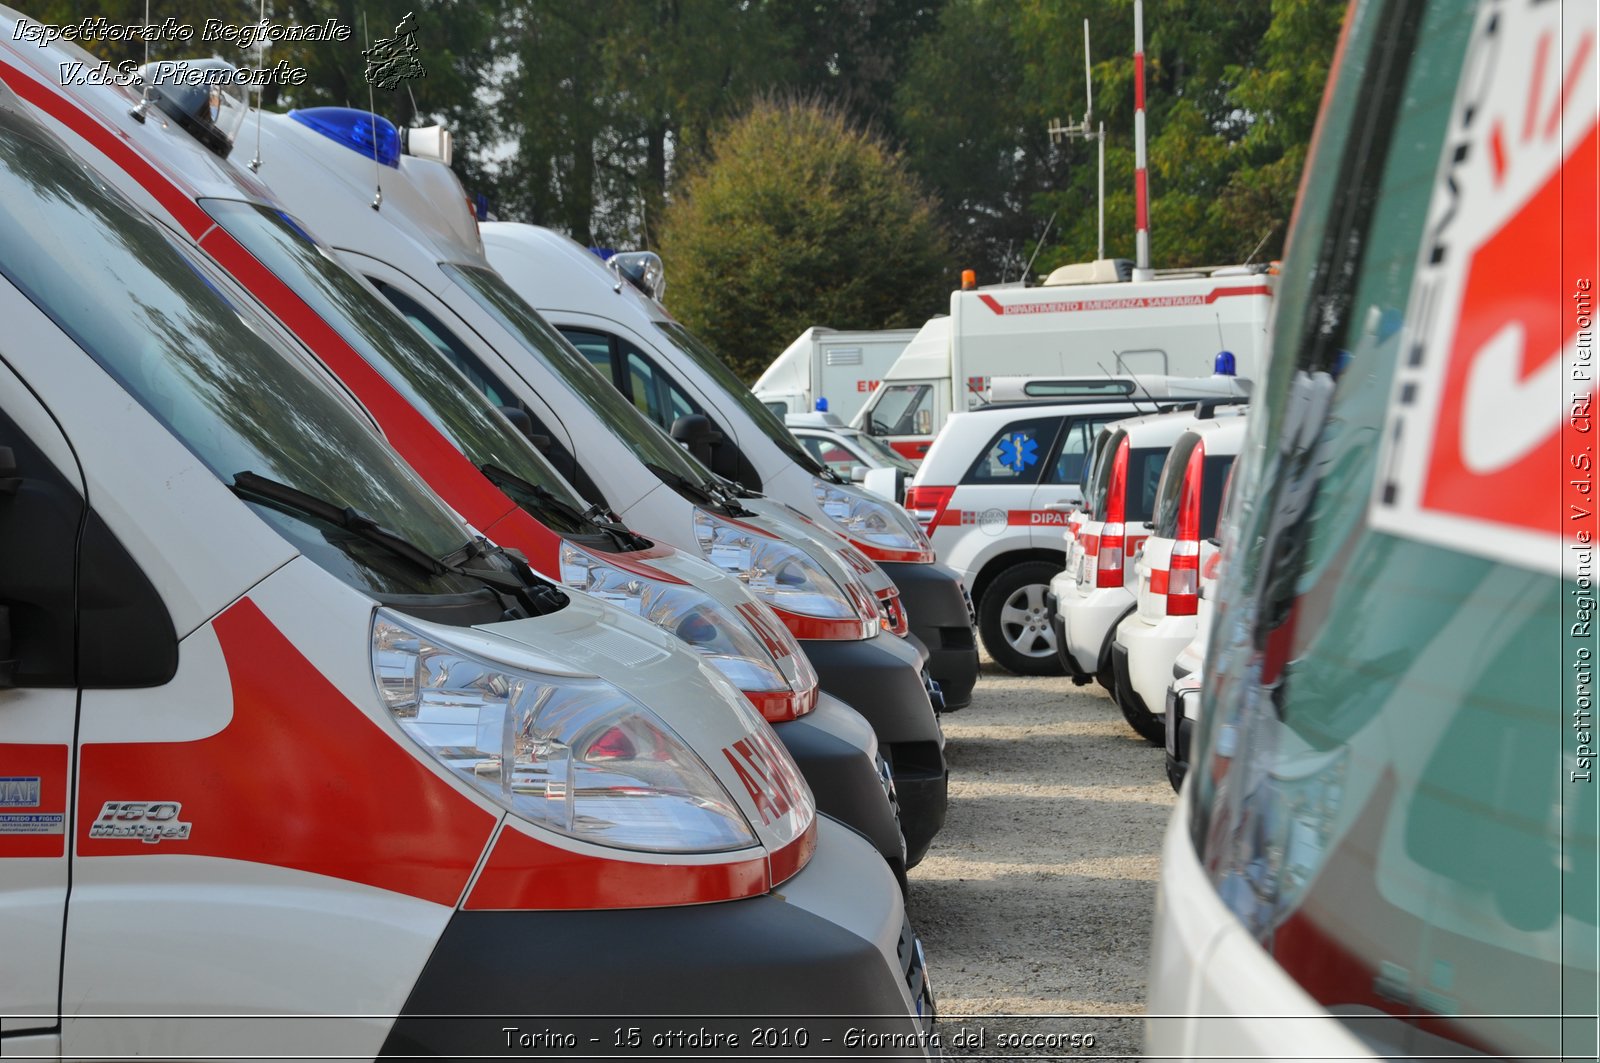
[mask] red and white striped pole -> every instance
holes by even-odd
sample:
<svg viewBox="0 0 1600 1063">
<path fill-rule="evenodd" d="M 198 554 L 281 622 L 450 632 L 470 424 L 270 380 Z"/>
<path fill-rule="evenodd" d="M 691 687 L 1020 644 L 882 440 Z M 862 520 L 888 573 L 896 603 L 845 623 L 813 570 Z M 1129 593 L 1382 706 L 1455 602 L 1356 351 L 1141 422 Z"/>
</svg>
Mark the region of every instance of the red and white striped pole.
<svg viewBox="0 0 1600 1063">
<path fill-rule="evenodd" d="M 1148 194 L 1145 125 L 1144 47 L 1142 12 L 1142 0 L 1134 0 L 1134 75 L 1135 97 L 1134 133 L 1136 157 L 1135 181 L 1136 213 L 1136 255 L 1134 280 L 1149 280 L 1153 275 L 1150 266 L 1149 243 Z"/>
</svg>

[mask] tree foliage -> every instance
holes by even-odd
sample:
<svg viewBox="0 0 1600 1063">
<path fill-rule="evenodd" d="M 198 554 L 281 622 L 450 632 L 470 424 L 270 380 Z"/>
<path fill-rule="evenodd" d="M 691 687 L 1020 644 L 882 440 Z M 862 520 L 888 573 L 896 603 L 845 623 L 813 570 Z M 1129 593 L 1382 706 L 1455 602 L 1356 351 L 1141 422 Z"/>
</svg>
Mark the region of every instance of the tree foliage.
<svg viewBox="0 0 1600 1063">
<path fill-rule="evenodd" d="M 274 43 L 264 56 L 226 44 L 156 44 L 155 60 L 215 54 L 245 66 L 282 59 L 308 70 L 307 85 L 266 91 L 266 106 L 370 105 L 401 124 L 446 123 L 456 135 L 456 168 L 470 191 L 485 193 L 499 217 L 550 225 L 589 245 L 657 247 L 668 211 L 692 172 L 709 181 L 713 134 L 757 100 L 783 94 L 814 98 L 904 150 L 906 166 L 935 197 L 952 250 L 940 266 L 947 276 L 974 266 L 983 282 L 1019 279 L 1038 246 L 1034 273 L 1096 254 L 1096 149 L 1084 140 L 1051 143 L 1050 122 L 1077 122 L 1084 116 L 1083 21 L 1092 22 L 1094 121 L 1106 125 L 1106 253 L 1123 258 L 1134 254 L 1132 0 L 482 0 L 266 0 L 265 15 L 274 22 L 305 25 L 335 18 L 355 31 L 350 42 Z M 1164 266 L 1233 262 L 1279 254 L 1343 11 L 1345 0 L 1146 0 L 1145 25 L 1153 265 Z M 395 91 L 368 89 L 361 50 L 409 13 L 414 13 L 425 76 Z M 153 20 L 254 22 L 262 0 L 154 0 Z M 37 0 L 25 13 L 42 22 L 69 22 L 97 14 L 122 23 L 143 17 L 140 0 Z M 142 44 L 99 44 L 89 50 L 114 61 L 143 58 Z M 698 267 L 681 244 L 674 265 L 676 298 L 689 298 L 682 279 Z"/>
<path fill-rule="evenodd" d="M 896 96 L 898 126 L 909 143 L 912 166 L 945 198 L 947 222 L 958 238 L 958 253 L 986 279 L 1016 278 L 1052 213 L 1056 220 L 1038 260 L 1038 269 L 1093 258 L 1096 251 L 1096 147 L 1085 140 L 1051 144 L 1046 129 L 1053 118 L 1071 124 L 1085 114 L 1083 21 L 1092 23 L 1094 121 L 1106 123 L 1106 254 L 1132 258 L 1134 242 L 1132 4 L 1127 0 L 948 0 L 936 29 L 918 42 Z M 1344 7 L 1342 0 L 1270 0 L 1220 4 L 1206 0 L 1162 0 L 1145 4 L 1146 95 L 1153 265 L 1172 266 L 1243 261 L 1260 243 L 1258 258 L 1278 255 Z"/>
<path fill-rule="evenodd" d="M 665 218 L 661 249 L 672 283 L 669 296 L 672 311 L 726 357 L 735 370 L 752 379 L 788 341 L 808 326 L 823 324 L 842 329 L 916 326 L 939 309 L 951 286 L 945 235 L 936 218 L 937 208 L 886 141 L 848 120 L 840 109 L 805 100 L 763 98 L 713 138 L 706 161 L 683 180 Z"/>
</svg>

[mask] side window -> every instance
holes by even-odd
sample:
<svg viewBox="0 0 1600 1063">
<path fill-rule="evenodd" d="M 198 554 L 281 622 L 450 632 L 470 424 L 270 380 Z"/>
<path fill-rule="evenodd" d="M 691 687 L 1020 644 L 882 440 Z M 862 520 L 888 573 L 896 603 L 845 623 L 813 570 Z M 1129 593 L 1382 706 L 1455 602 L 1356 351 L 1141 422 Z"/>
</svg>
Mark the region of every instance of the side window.
<svg viewBox="0 0 1600 1063">
<path fill-rule="evenodd" d="M 1038 483 L 1062 420 L 1059 416 L 1010 422 L 993 436 L 968 471 L 962 482 L 968 484 L 1013 485 Z"/>
<path fill-rule="evenodd" d="M 617 351 L 623 360 L 626 385 L 624 392 L 638 408 L 664 429 L 669 430 L 677 418 L 693 413 L 704 413 L 677 384 L 637 347 L 621 337 L 616 337 Z"/>
<path fill-rule="evenodd" d="M 611 338 L 607 335 L 578 329 L 562 328 L 560 332 L 607 380 L 615 380 Z"/>
<path fill-rule="evenodd" d="M 127 688 L 163 685 L 177 672 L 178 640 L 166 607 L 146 575 L 96 513 L 87 509 L 77 489 L 4 412 L 0 412 L 0 687 L 44 687 Z"/>
<path fill-rule="evenodd" d="M 820 463 L 829 467 L 843 475 L 847 475 L 852 467 L 863 464 L 855 455 L 828 438 L 806 434 L 797 434 L 797 437 L 808 453 Z"/>
<path fill-rule="evenodd" d="M 500 407 L 522 407 L 512 391 L 501 382 L 476 355 L 433 315 L 408 296 L 394 288 L 374 279 L 375 286 L 434 348 L 448 359 L 465 375 L 475 388 Z"/>
<path fill-rule="evenodd" d="M 1068 422 L 1058 442 L 1058 450 L 1047 471 L 1043 482 L 1048 484 L 1077 485 L 1082 482 L 1095 436 L 1104 422 L 1095 420 L 1079 419 Z"/>
<path fill-rule="evenodd" d="M 378 289 L 436 350 L 445 355 L 466 377 L 473 386 L 499 407 L 519 409 L 528 415 L 534 434 L 550 441 L 548 447 L 541 441 L 539 448 L 549 462 L 587 501 L 607 504 L 598 487 L 544 423 L 459 337 L 434 315 L 404 293 L 373 278 L 369 278 Z"/>
</svg>

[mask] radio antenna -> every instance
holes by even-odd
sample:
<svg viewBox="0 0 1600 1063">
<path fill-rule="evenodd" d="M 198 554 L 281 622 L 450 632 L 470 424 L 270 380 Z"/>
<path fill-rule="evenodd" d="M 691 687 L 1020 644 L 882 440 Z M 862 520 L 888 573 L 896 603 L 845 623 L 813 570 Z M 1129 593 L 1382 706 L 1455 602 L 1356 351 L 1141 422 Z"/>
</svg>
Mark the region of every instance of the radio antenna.
<svg viewBox="0 0 1600 1063">
<path fill-rule="evenodd" d="M 375 212 L 380 209 L 382 201 L 381 176 L 381 164 L 379 160 L 377 118 L 375 110 L 375 91 L 371 78 L 368 76 L 369 96 L 369 114 L 372 119 L 372 150 L 374 165 L 375 196 L 370 206 Z M 370 29 L 365 8 L 362 13 L 364 35 L 368 51 L 371 49 Z"/>
<path fill-rule="evenodd" d="M 1134 405 L 1137 413 L 1144 416 L 1145 412 L 1139 405 L 1138 392 L 1145 389 L 1143 383 L 1136 374 L 1131 374 L 1133 386 L 1127 397 L 1129 402 Z M 1115 381 L 1116 377 L 1098 360 L 1096 364 L 1108 380 Z M 1120 353 L 1114 351 L 1113 355 L 1120 361 Z M 1154 403 L 1154 398 L 1146 392 L 1146 396 Z M 1157 408 L 1153 405 L 1151 413 L 1158 412 Z"/>
<path fill-rule="evenodd" d="M 1060 210 L 1053 211 L 1036 245 L 1035 250 L 1025 266 L 1019 279 L 1026 285 L 1027 276 L 1042 247 L 1045 240 Z"/>
<path fill-rule="evenodd" d="M 1244 265 L 1249 267 L 1255 256 L 1270 237 L 1273 231 L 1273 227 L 1269 227 L 1245 261 Z"/>
<path fill-rule="evenodd" d="M 256 136 L 254 156 L 248 165 L 252 172 L 258 172 L 262 164 L 261 153 L 261 134 L 262 110 L 264 102 L 264 83 L 258 82 L 256 93 Z M 257 37 L 257 60 L 258 68 L 265 68 L 266 36 L 264 32 Z M 260 16 L 259 25 L 265 25 L 265 0 L 260 0 L 259 12 Z"/>
<path fill-rule="evenodd" d="M 151 29 L 150 16 L 150 0 L 145 0 L 145 11 L 143 33 L 144 52 L 143 75 L 141 79 L 141 101 L 130 113 L 131 117 L 143 124 L 146 119 L 149 102 L 149 79 L 150 33 Z"/>
</svg>

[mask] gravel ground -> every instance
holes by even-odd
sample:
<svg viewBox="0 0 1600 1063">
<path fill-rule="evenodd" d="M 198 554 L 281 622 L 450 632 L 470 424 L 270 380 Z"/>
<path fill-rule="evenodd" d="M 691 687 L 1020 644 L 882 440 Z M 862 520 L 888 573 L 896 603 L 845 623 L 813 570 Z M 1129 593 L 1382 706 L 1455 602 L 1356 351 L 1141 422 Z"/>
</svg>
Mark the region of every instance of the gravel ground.
<svg viewBox="0 0 1600 1063">
<path fill-rule="evenodd" d="M 951 775 L 949 817 L 930 854 L 910 875 L 910 913 L 924 943 L 940 1011 L 942 1040 L 947 1055 L 998 1058 L 1076 1056 L 1137 1059 L 1141 1048 L 1146 971 L 1161 838 L 1175 798 L 1163 772 L 1162 752 L 1134 734 L 1099 686 L 1075 687 L 1066 677 L 1018 678 L 985 659 L 971 706 L 943 717 Z M 1066 1035 L 1090 1034 L 1095 1044 L 1072 1049 Z M 1063 1015 L 1106 1016 L 1081 1018 L 1020 1018 Z M 1036 1039 L 1005 1043 L 1019 1033 Z"/>
</svg>

